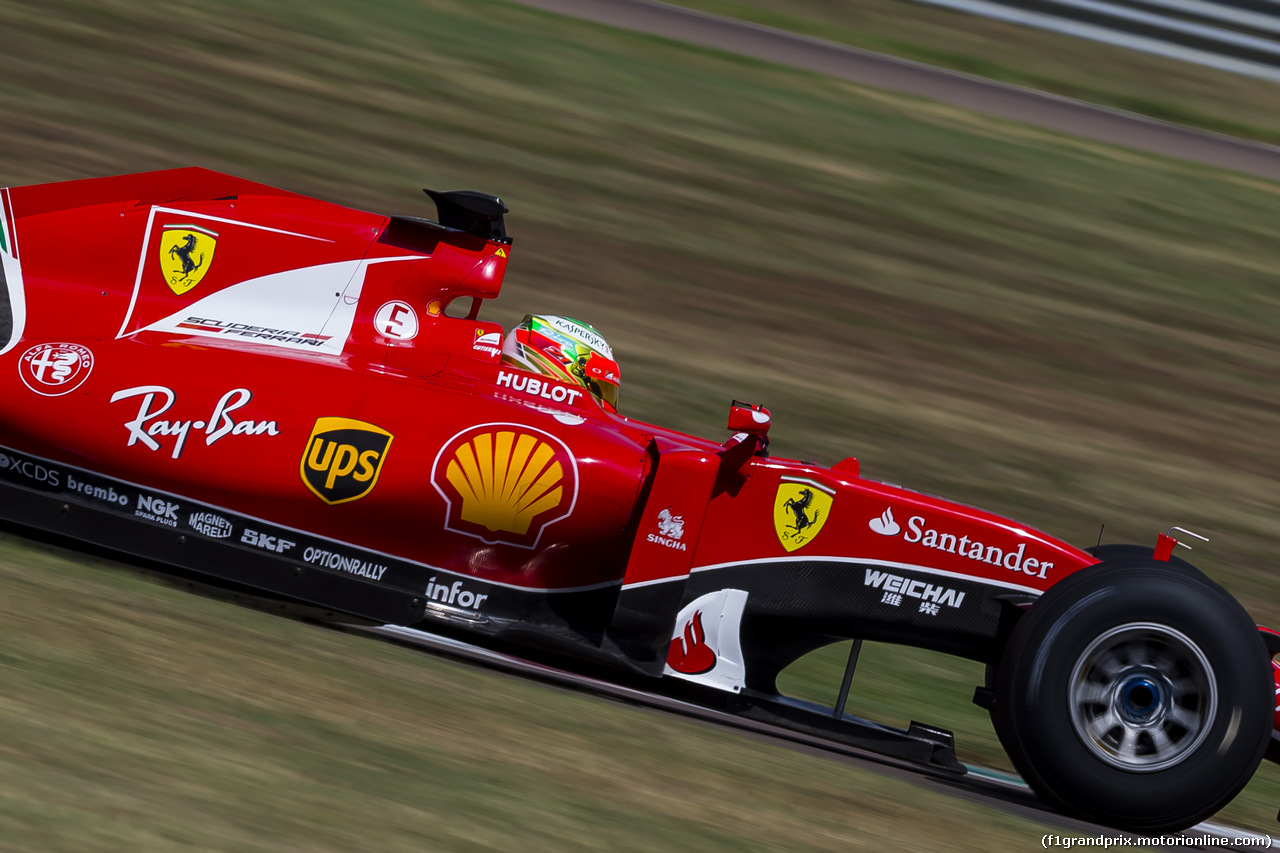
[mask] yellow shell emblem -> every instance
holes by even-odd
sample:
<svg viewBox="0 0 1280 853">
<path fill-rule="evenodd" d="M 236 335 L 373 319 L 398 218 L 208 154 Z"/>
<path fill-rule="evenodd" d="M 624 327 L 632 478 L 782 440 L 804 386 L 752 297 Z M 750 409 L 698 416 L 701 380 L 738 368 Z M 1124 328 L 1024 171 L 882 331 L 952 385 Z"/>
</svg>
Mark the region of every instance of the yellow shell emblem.
<svg viewBox="0 0 1280 853">
<path fill-rule="evenodd" d="M 431 480 L 449 506 L 446 528 L 488 541 L 533 547 L 547 525 L 568 515 L 576 501 L 577 483 L 576 464 L 564 444 L 549 434 L 512 423 L 471 428 L 450 440 L 437 458 Z"/>
<path fill-rule="evenodd" d="M 775 529 L 781 544 L 786 551 L 793 552 L 807 544 L 817 537 L 827 522 L 834 497 L 834 490 L 815 481 L 798 478 L 784 478 L 780 483 L 775 498 L 773 517 Z"/>
<path fill-rule="evenodd" d="M 162 273 L 166 282 L 175 294 L 182 295 L 197 286 L 206 274 L 213 259 L 218 237 L 217 233 L 202 227 L 190 225 L 166 225 L 160 240 L 159 259 Z"/>
</svg>

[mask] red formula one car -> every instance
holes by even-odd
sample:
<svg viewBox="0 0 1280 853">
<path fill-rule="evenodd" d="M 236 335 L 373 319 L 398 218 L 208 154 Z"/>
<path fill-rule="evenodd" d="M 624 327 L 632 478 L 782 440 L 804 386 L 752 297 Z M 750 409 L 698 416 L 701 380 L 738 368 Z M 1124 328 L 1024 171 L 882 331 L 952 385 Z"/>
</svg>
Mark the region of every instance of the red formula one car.
<svg viewBox="0 0 1280 853">
<path fill-rule="evenodd" d="M 1280 636 L 1259 630 L 1226 591 L 1171 554 L 1175 538 L 1162 534 L 1156 547 L 1110 545 L 1084 551 L 1006 518 L 861 477 L 855 458 L 829 468 L 768 455 L 769 412 L 735 401 L 724 444 L 637 422 L 616 413 L 618 369 L 607 344 L 591 327 L 565 317 L 531 316 L 510 332 L 480 318 L 481 304 L 498 294 L 511 251 L 499 198 L 475 192 L 431 192 L 438 219 L 374 215 L 202 169 L 181 170 L 0 190 L 0 515 L 6 522 L 373 621 L 554 654 L 738 713 L 961 773 L 949 732 L 918 724 L 901 730 L 804 708 L 777 695 L 775 676 L 808 650 L 849 638 L 910 644 L 986 662 L 990 676 L 977 691 L 1015 765 L 1043 798 L 1069 813 L 1139 831 L 1185 828 L 1220 808 L 1250 779 L 1273 736 L 1275 680 L 1268 659 Z"/>
</svg>

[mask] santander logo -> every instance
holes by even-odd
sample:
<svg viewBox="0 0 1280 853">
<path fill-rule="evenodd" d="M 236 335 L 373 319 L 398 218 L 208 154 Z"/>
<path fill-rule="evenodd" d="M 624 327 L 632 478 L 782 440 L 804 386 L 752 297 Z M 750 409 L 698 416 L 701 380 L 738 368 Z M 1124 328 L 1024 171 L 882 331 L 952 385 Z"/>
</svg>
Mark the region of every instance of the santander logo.
<svg viewBox="0 0 1280 853">
<path fill-rule="evenodd" d="M 876 533 L 885 536 L 893 536 L 898 534 L 901 529 L 899 525 L 893 517 L 892 508 L 887 508 L 881 516 L 871 519 L 868 524 L 869 528 Z"/>
<path fill-rule="evenodd" d="M 745 688 L 745 663 L 741 648 L 739 632 L 748 596 L 746 591 L 734 589 L 721 589 L 703 595 L 685 605 L 676 617 L 664 667 L 664 674 L 736 693 Z"/>
<path fill-rule="evenodd" d="M 708 643 L 702 623 L 702 611 L 696 611 L 693 617 L 685 624 L 682 636 L 678 636 L 671 641 L 666 664 L 677 672 L 694 675 L 710 671 L 716 665 L 717 655 Z"/>
<path fill-rule="evenodd" d="M 986 544 L 967 535 L 958 535 L 935 528 L 931 528 L 926 518 L 920 515 L 913 515 L 907 521 L 907 530 L 903 536 L 903 541 L 1008 569 L 1041 578 L 1046 578 L 1048 571 L 1054 567 L 1054 563 L 1026 556 L 1027 543 L 1021 542 L 1012 550 L 1007 551 L 1000 546 Z M 868 525 L 873 532 L 883 536 L 896 536 L 903 530 L 894 518 L 891 506 L 879 516 L 869 520 Z"/>
</svg>

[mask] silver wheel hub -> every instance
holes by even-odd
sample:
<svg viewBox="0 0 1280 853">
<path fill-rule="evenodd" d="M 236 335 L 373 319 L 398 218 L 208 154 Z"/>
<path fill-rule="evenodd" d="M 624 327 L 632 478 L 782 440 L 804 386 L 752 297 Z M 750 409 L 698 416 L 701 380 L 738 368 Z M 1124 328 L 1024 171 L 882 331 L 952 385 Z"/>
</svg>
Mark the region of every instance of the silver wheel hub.
<svg viewBox="0 0 1280 853">
<path fill-rule="evenodd" d="M 1152 772 L 1174 766 L 1187 758 L 1205 740 L 1217 709 L 1216 685 L 1212 668 L 1200 648 L 1182 633 L 1167 626 L 1145 623 L 1130 623 L 1116 627 L 1095 639 L 1078 658 L 1070 677 L 1068 699 L 1074 730 L 1089 750 L 1108 764 L 1134 772 Z"/>
</svg>

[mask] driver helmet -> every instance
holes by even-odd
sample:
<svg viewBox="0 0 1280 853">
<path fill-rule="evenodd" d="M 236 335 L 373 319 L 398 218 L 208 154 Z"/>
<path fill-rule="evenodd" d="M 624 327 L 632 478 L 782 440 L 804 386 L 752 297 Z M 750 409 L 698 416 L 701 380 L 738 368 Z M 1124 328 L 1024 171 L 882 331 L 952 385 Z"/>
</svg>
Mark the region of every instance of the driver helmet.
<svg viewBox="0 0 1280 853">
<path fill-rule="evenodd" d="M 503 342 L 503 363 L 517 367 L 567 383 L 581 385 L 609 411 L 616 413 L 620 379 L 620 370 L 606 341 L 589 325 L 567 317 L 529 314 L 509 332 Z"/>
</svg>

